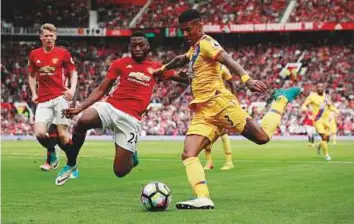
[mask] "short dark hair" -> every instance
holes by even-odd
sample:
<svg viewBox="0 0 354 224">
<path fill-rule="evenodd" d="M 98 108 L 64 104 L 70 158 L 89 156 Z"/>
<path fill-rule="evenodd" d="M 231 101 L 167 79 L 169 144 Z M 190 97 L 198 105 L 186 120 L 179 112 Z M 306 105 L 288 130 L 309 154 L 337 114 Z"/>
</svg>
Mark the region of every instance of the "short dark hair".
<svg viewBox="0 0 354 224">
<path fill-rule="evenodd" d="M 192 21 L 193 20 L 199 19 L 201 18 L 201 14 L 196 10 L 193 9 L 189 9 L 180 14 L 179 19 L 179 24 L 180 24 Z"/>
<path fill-rule="evenodd" d="M 137 31 L 133 32 L 133 33 L 131 37 L 142 37 L 146 39 L 147 39 L 147 38 L 144 32 L 140 31 Z"/>
</svg>

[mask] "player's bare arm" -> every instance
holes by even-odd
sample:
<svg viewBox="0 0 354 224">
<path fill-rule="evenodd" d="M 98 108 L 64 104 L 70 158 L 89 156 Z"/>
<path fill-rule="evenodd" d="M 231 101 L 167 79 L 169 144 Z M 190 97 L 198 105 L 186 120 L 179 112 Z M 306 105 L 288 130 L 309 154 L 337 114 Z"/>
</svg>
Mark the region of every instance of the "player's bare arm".
<svg viewBox="0 0 354 224">
<path fill-rule="evenodd" d="M 248 88 L 255 92 L 263 93 L 267 91 L 267 87 L 266 86 L 263 82 L 258 80 L 254 80 L 247 75 L 247 73 L 242 66 L 238 63 L 228 54 L 224 51 L 223 51 L 217 56 L 216 60 L 221 63 L 225 65 L 231 72 L 233 74 L 237 74 L 243 81 L 243 75 L 246 79 L 247 76 L 247 78 L 244 82 Z"/>
<path fill-rule="evenodd" d="M 77 72 L 78 71 L 74 70 L 70 72 L 70 88 L 64 92 L 64 99 L 68 100 L 69 101 L 73 99 L 76 89 L 78 78 Z"/>
<path fill-rule="evenodd" d="M 93 90 L 93 92 L 89 95 L 87 99 L 82 102 L 77 108 L 68 108 L 63 110 L 65 116 L 70 117 L 71 117 L 78 114 L 93 104 L 101 99 L 110 87 L 111 87 L 115 80 L 113 79 L 111 79 L 105 78 L 101 84 Z"/>
<path fill-rule="evenodd" d="M 156 75 L 161 75 L 164 71 L 172 69 L 174 69 L 182 67 L 188 63 L 189 61 L 189 60 L 184 53 L 183 55 L 181 55 L 177 56 L 168 63 L 164 65 L 160 68 L 154 71 L 153 74 Z"/>
<path fill-rule="evenodd" d="M 32 100 L 34 103 L 38 103 L 38 97 L 36 89 L 36 86 L 37 82 L 35 74 L 31 72 L 29 72 L 29 84 L 32 95 Z"/>
</svg>

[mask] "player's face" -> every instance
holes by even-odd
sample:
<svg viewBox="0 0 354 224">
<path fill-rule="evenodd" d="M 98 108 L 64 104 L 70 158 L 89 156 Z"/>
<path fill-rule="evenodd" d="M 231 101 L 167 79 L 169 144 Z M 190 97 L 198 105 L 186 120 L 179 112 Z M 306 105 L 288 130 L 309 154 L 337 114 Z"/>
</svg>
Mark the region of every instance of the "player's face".
<svg viewBox="0 0 354 224">
<path fill-rule="evenodd" d="M 141 61 L 145 59 L 148 53 L 149 49 L 149 45 L 147 41 L 144 37 L 132 37 L 130 41 L 130 47 L 132 58 L 133 58 L 138 61 Z"/>
<path fill-rule="evenodd" d="M 44 29 L 41 35 L 40 34 L 40 38 L 44 47 L 49 48 L 50 48 L 54 47 L 56 39 L 56 33 L 48 30 Z"/>
<path fill-rule="evenodd" d="M 324 93 L 324 84 L 320 83 L 318 84 L 317 85 L 317 93 L 321 95 Z"/>
<path fill-rule="evenodd" d="M 193 21 L 185 23 L 180 26 L 181 31 L 182 30 L 184 37 L 186 41 L 189 45 L 194 45 L 199 40 L 202 35 L 202 25 L 199 20 L 195 20 L 197 21 Z"/>
</svg>

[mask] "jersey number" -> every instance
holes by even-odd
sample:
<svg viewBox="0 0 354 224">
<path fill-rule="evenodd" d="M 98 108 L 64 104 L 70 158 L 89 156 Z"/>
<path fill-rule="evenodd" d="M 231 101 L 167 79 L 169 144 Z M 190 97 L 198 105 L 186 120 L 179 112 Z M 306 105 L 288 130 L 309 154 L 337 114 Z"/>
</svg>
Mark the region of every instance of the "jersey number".
<svg viewBox="0 0 354 224">
<path fill-rule="evenodd" d="M 130 133 L 131 137 L 128 141 L 128 143 L 133 144 L 133 141 L 136 145 L 137 141 L 137 134 L 133 133 Z"/>
<path fill-rule="evenodd" d="M 228 115 L 226 115 L 223 117 L 227 120 L 228 124 L 229 122 L 232 127 L 234 126 L 234 124 L 233 122 Z"/>
</svg>

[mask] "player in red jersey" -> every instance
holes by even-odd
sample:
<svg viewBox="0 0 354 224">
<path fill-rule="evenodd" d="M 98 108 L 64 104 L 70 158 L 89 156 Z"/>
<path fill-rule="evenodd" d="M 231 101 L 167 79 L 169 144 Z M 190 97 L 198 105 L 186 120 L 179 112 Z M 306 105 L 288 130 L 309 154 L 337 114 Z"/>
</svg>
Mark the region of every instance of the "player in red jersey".
<svg viewBox="0 0 354 224">
<path fill-rule="evenodd" d="M 315 147 L 314 141 L 314 137 L 315 131 L 314 122 L 313 118 L 312 113 L 311 111 L 306 111 L 305 113 L 305 117 L 303 121 L 303 124 L 306 130 L 308 138 L 308 146 L 311 147 Z"/>
<path fill-rule="evenodd" d="M 101 84 L 76 108 L 69 108 L 64 110 L 65 116 L 72 116 L 83 112 L 74 127 L 71 147 L 67 148 L 66 153 L 68 160 L 67 165 L 62 168 L 56 179 L 56 185 L 63 185 L 69 178 L 71 173 L 77 169 L 78 165 L 76 160 L 80 149 L 84 143 L 87 130 L 94 128 L 110 129 L 113 133 L 113 138 L 115 145 L 115 157 L 113 167 L 114 172 L 117 177 L 123 177 L 129 173 L 138 163 L 136 147 L 140 130 L 140 122 L 142 115 L 148 107 L 156 81 L 163 79 L 171 79 L 177 81 L 183 81 L 184 79 L 178 76 L 173 72 L 165 72 L 161 76 L 157 77 L 152 74 L 154 69 L 160 68 L 161 64 L 147 60 L 147 55 L 149 51 L 149 44 L 147 39 L 143 33 L 139 32 L 135 32 L 130 39 L 130 50 L 132 56 L 119 59 L 112 62 L 108 70 L 107 75 Z M 110 88 L 110 91 L 105 101 L 98 102 L 105 94 Z"/>
<path fill-rule="evenodd" d="M 35 132 L 38 142 L 47 149 L 47 161 L 39 167 L 44 171 L 48 171 L 57 168 L 59 160 L 54 147 L 47 133 L 49 126 L 55 118 L 56 119 L 59 144 L 64 145 L 69 144 L 68 126 L 70 120 L 63 116 L 62 110 L 68 107 L 68 102 L 73 99 L 77 83 L 77 72 L 72 58 L 70 54 L 66 49 L 55 46 L 56 36 L 56 27 L 52 24 L 46 23 L 41 26 L 40 31 L 40 39 L 42 43 L 42 47 L 36 49 L 31 51 L 29 57 L 29 64 L 28 68 L 29 76 L 29 84 L 32 95 L 32 102 L 38 103 L 35 115 Z M 65 76 L 64 70 L 69 73 L 71 87 L 67 89 L 64 82 Z"/>
</svg>

